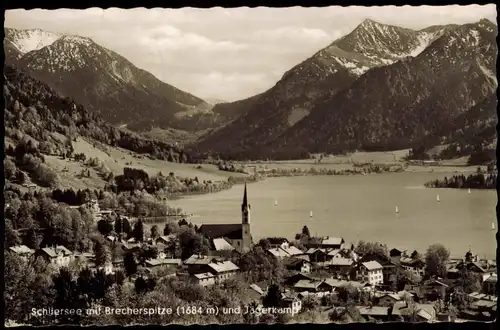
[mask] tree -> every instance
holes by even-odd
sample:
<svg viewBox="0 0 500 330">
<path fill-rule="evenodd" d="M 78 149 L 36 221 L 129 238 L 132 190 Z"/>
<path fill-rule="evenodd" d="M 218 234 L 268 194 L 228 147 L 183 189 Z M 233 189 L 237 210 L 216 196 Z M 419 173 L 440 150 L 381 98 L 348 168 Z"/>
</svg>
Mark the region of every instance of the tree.
<svg viewBox="0 0 500 330">
<path fill-rule="evenodd" d="M 442 277 L 446 276 L 446 264 L 450 257 L 450 253 L 441 243 L 437 243 L 430 246 L 427 250 L 425 258 L 427 266 L 427 270 L 430 276 L 436 275 Z"/>
<path fill-rule="evenodd" d="M 144 227 L 143 223 L 141 219 L 139 219 L 136 223 L 134 227 L 132 235 L 136 240 L 136 241 L 140 242 L 144 241 Z"/>
<path fill-rule="evenodd" d="M 282 297 L 282 292 L 280 287 L 276 284 L 273 284 L 269 286 L 268 291 L 262 302 L 264 307 L 278 307 L 281 305 Z"/>
<path fill-rule="evenodd" d="M 132 252 L 129 252 L 125 255 L 124 260 L 124 264 L 125 272 L 128 277 L 135 275 L 137 272 L 137 264 L 134 256 Z"/>
<path fill-rule="evenodd" d="M 119 216 L 115 221 L 114 228 L 114 230 L 119 236 L 123 231 L 122 219 Z"/>
<path fill-rule="evenodd" d="M 159 236 L 160 238 L 160 234 L 158 225 L 153 225 L 151 229 L 151 237 L 153 240 L 153 241 L 157 239 Z"/>
<path fill-rule="evenodd" d="M 262 247 L 262 249 L 267 250 L 269 250 L 271 248 L 271 244 L 269 240 L 264 238 L 265 239 L 261 239 L 258 243 L 258 245 Z"/>
<path fill-rule="evenodd" d="M 96 266 L 100 267 L 104 267 L 110 260 L 110 258 L 111 258 L 109 249 L 103 242 L 99 241 L 98 240 L 95 244 L 95 254 Z"/>
<path fill-rule="evenodd" d="M 113 225 L 106 220 L 102 219 L 97 224 L 99 232 L 104 236 L 108 236 L 113 230 Z"/>
<path fill-rule="evenodd" d="M 12 222 L 8 219 L 5 220 L 4 237 L 4 244 L 5 248 L 18 245 L 22 242 L 17 231 L 15 231 L 12 225 Z"/>
<path fill-rule="evenodd" d="M 165 225 L 164 230 L 163 232 L 165 236 L 172 234 L 178 231 L 178 229 L 179 229 L 177 224 L 172 222 L 167 222 Z"/>
<path fill-rule="evenodd" d="M 421 258 L 420 253 L 419 255 L 418 251 L 414 250 L 411 255 L 410 258 L 414 260 L 417 260 Z"/>
<path fill-rule="evenodd" d="M 302 234 L 308 237 L 310 237 L 310 232 L 307 226 L 305 224 L 304 227 L 302 229 Z"/>
</svg>

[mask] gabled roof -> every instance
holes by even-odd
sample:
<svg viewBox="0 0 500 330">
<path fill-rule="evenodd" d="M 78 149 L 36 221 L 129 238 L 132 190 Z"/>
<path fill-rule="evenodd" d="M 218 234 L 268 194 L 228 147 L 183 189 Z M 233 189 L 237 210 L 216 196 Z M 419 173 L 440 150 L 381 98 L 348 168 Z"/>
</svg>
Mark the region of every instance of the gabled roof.
<svg viewBox="0 0 500 330">
<path fill-rule="evenodd" d="M 199 232 L 203 235 L 207 237 L 214 238 L 225 237 L 229 239 L 242 239 L 243 234 L 242 233 L 242 224 L 204 224 L 199 228 Z"/>
<path fill-rule="evenodd" d="M 294 258 L 292 257 L 284 260 L 284 265 L 290 267 L 295 267 L 303 265 L 301 264 L 308 263 L 309 265 L 309 262 L 303 259 L 298 258 Z"/>
<path fill-rule="evenodd" d="M 320 253 L 326 254 L 326 249 L 322 248 L 312 248 L 308 249 L 305 253 L 306 254 L 313 254 L 317 252 L 322 252 Z"/>
<path fill-rule="evenodd" d="M 305 253 L 296 247 L 294 246 L 290 246 L 287 248 L 280 248 L 284 251 L 290 255 L 292 255 L 292 256 L 304 254 Z"/>
<path fill-rule="evenodd" d="M 225 261 L 221 262 L 216 262 L 208 264 L 208 268 L 209 267 L 214 270 L 215 273 L 220 273 L 240 270 L 238 269 L 240 268 L 230 261 Z"/>
<path fill-rule="evenodd" d="M 256 284 L 250 284 L 249 287 L 254 291 L 261 295 L 264 295 L 264 291 Z"/>
<path fill-rule="evenodd" d="M 214 277 L 214 275 L 210 273 L 202 273 L 198 274 L 194 274 L 193 276 L 200 280 L 212 278 Z"/>
<path fill-rule="evenodd" d="M 300 280 L 293 286 L 296 288 L 301 288 L 316 289 L 324 282 L 322 281 L 314 280 L 310 280 L 302 279 L 304 280 Z"/>
<path fill-rule="evenodd" d="M 374 306 L 356 306 L 356 307 L 359 311 L 361 315 L 372 316 L 387 316 L 389 308 L 388 307 Z"/>
<path fill-rule="evenodd" d="M 355 262 L 351 259 L 349 258 L 343 258 L 339 257 L 341 258 L 335 258 L 325 263 L 335 266 L 350 266 Z"/>
<path fill-rule="evenodd" d="M 65 247 L 63 246 L 57 246 L 55 247 L 46 247 L 41 249 L 41 251 L 50 257 L 53 258 L 57 257 L 61 252 L 64 256 L 72 255 L 71 254 L 73 253 Z"/>
<path fill-rule="evenodd" d="M 31 249 L 25 245 L 16 245 L 18 246 L 13 246 L 9 248 L 12 252 L 19 254 L 32 254 L 36 251 L 32 249 Z"/>
<path fill-rule="evenodd" d="M 331 237 L 327 236 L 327 237 L 322 239 L 321 244 L 324 245 L 341 245 L 343 242 L 344 244 L 344 239 L 339 237 Z"/>
<path fill-rule="evenodd" d="M 383 266 L 379 263 L 376 261 L 368 261 L 370 262 L 365 262 L 361 264 L 369 270 L 374 270 L 383 269 Z"/>
<path fill-rule="evenodd" d="M 176 265 L 178 266 L 182 264 L 182 260 L 180 259 L 150 259 L 145 262 L 147 267 L 148 266 L 151 267 L 163 265 Z"/>
<path fill-rule="evenodd" d="M 380 299 L 385 297 L 389 297 L 397 301 L 400 301 L 401 299 L 401 298 L 398 294 L 392 293 L 388 293 L 383 295 L 380 297 Z"/>
<path fill-rule="evenodd" d="M 228 242 L 223 238 L 216 238 L 212 240 L 214 248 L 216 251 L 220 251 L 235 250 L 235 248 Z"/>
<path fill-rule="evenodd" d="M 164 235 L 157 238 L 156 241 L 162 241 L 167 243 L 171 241 L 176 239 L 176 235 L 175 234 L 172 234 L 168 235 Z"/>
<path fill-rule="evenodd" d="M 291 255 L 289 254 L 283 250 L 279 248 L 270 248 L 272 249 L 268 249 L 267 251 L 276 257 L 288 257 Z"/>
<path fill-rule="evenodd" d="M 330 256 L 334 256 L 341 252 L 341 250 L 339 249 L 333 249 L 327 252 L 329 253 L 326 253 Z"/>
<path fill-rule="evenodd" d="M 210 256 L 193 254 L 193 255 L 188 258 L 189 259 L 184 260 L 184 264 L 189 265 L 207 265 L 215 261 L 221 259 L 214 256 Z"/>
</svg>

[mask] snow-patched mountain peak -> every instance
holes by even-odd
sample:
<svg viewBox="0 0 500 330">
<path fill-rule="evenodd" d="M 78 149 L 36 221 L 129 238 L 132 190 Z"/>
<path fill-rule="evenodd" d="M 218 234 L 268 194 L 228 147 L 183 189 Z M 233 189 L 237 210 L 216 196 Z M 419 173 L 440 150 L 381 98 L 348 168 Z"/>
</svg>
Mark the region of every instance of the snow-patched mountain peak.
<svg viewBox="0 0 500 330">
<path fill-rule="evenodd" d="M 39 29 L 30 29 L 22 30 L 10 28 L 4 28 L 5 35 L 5 39 L 8 39 L 17 49 L 20 53 L 22 55 L 34 50 L 38 50 L 53 43 L 62 36 L 61 34 L 47 31 Z"/>
</svg>

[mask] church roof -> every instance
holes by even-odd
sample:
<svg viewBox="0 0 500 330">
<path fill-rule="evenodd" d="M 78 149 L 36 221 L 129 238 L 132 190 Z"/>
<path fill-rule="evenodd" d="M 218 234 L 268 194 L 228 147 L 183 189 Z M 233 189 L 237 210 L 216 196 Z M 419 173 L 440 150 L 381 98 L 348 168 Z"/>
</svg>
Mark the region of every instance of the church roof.
<svg viewBox="0 0 500 330">
<path fill-rule="evenodd" d="M 215 238 L 224 237 L 230 239 L 242 239 L 243 235 L 242 234 L 242 224 L 203 224 L 199 229 L 200 233 L 206 237 Z"/>
</svg>

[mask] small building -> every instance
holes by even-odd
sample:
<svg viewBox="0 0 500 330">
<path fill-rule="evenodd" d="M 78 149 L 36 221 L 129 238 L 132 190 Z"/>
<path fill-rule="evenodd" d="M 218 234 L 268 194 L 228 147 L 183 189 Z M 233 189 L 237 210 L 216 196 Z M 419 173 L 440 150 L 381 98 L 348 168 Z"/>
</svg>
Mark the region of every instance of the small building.
<svg viewBox="0 0 500 330">
<path fill-rule="evenodd" d="M 482 286 L 483 293 L 490 294 L 496 294 L 497 278 L 497 274 L 495 273 L 491 273 L 483 277 L 483 281 Z"/>
<path fill-rule="evenodd" d="M 284 259 L 284 266 L 289 270 L 293 271 L 297 271 L 301 273 L 305 273 L 307 274 L 311 272 L 311 266 L 310 262 L 303 259 L 291 257 L 291 258 Z"/>
<path fill-rule="evenodd" d="M 265 295 L 265 293 L 263 289 L 256 284 L 250 284 L 249 286 L 248 295 L 251 301 L 253 301 L 259 303 L 263 300 L 262 299 Z"/>
<path fill-rule="evenodd" d="M 330 237 L 328 236 L 322 239 L 321 246 L 322 248 L 333 249 L 343 249 L 345 241 L 343 238 L 339 237 Z"/>
<path fill-rule="evenodd" d="M 401 301 L 401 297 L 397 294 L 393 293 L 389 293 L 382 295 L 378 300 L 378 305 L 388 307 L 394 305 L 396 302 Z"/>
<path fill-rule="evenodd" d="M 215 256 L 198 255 L 194 254 L 184 261 L 183 263 L 187 268 L 188 272 L 191 274 L 210 272 L 211 268 L 207 266 L 211 263 L 224 260 L 222 258 Z"/>
<path fill-rule="evenodd" d="M 282 247 L 280 248 L 288 254 L 288 255 L 293 256 L 300 256 L 304 254 L 305 253 L 296 247 L 294 246 L 289 246 L 287 247 Z"/>
<path fill-rule="evenodd" d="M 25 245 L 19 245 L 15 246 L 9 247 L 9 250 L 14 253 L 20 257 L 25 260 L 29 260 L 35 253 L 36 251 L 32 249 L 31 249 Z"/>
<path fill-rule="evenodd" d="M 234 277 L 239 269 L 240 268 L 230 261 L 224 261 L 222 262 L 215 262 L 208 264 L 208 267 L 212 269 L 211 273 L 215 275 L 215 281 L 217 282 L 221 282 L 233 277 Z"/>
<path fill-rule="evenodd" d="M 290 257 L 290 255 L 282 249 L 280 248 L 271 248 L 266 251 L 271 254 L 275 257 L 279 259 L 282 259 Z"/>
<path fill-rule="evenodd" d="M 310 248 L 304 253 L 309 256 L 310 262 L 314 263 L 321 262 L 325 262 L 330 259 L 326 250 L 327 249 L 317 248 Z"/>
<path fill-rule="evenodd" d="M 407 250 L 405 249 L 398 248 L 394 248 L 389 251 L 389 256 L 392 262 L 398 263 L 405 254 Z"/>
<path fill-rule="evenodd" d="M 383 283 L 383 266 L 376 261 L 368 261 L 370 262 L 365 262 L 360 265 L 358 271 L 358 278 L 369 283 L 369 284 L 374 286 Z"/>
<path fill-rule="evenodd" d="M 381 306 L 356 306 L 361 316 L 367 321 L 380 321 L 385 322 L 389 321 L 389 307 Z"/>
<path fill-rule="evenodd" d="M 183 264 L 181 259 L 164 259 L 158 258 L 156 259 L 150 259 L 145 262 L 146 267 L 151 268 L 175 267 L 179 267 Z"/>
<path fill-rule="evenodd" d="M 285 249 L 289 247 L 289 242 L 286 238 L 282 237 L 273 237 L 266 239 L 269 241 L 271 249 L 272 248 L 281 248 Z"/>
<path fill-rule="evenodd" d="M 203 273 L 193 274 L 193 278 L 195 282 L 199 285 L 204 287 L 207 286 L 214 285 L 215 283 L 215 275 L 207 272 L 208 273 Z"/>
<path fill-rule="evenodd" d="M 281 306 L 285 308 L 292 308 L 293 313 L 299 313 L 302 307 L 302 302 L 299 298 L 297 294 L 298 293 L 289 292 L 291 293 L 287 293 L 283 294 L 283 297 L 281 302 Z"/>
<path fill-rule="evenodd" d="M 61 246 L 47 247 L 43 248 L 39 250 L 36 254 L 41 256 L 43 258 L 49 263 L 57 267 L 67 267 L 74 259 L 74 253 L 69 250 L 65 247 L 60 245 Z"/>
<path fill-rule="evenodd" d="M 294 274 L 285 278 L 284 283 L 285 286 L 289 286 L 292 287 L 301 280 L 305 280 L 312 281 L 313 279 L 315 279 L 307 274 L 301 273 L 298 273 Z"/>
<path fill-rule="evenodd" d="M 421 278 L 425 275 L 426 268 L 426 264 L 423 260 L 419 259 L 415 259 L 402 257 L 401 259 L 400 257 L 400 263 L 403 268 L 404 269 L 412 274 Z"/>
<path fill-rule="evenodd" d="M 305 291 L 310 292 L 331 292 L 333 288 L 327 281 L 319 280 L 300 280 L 293 287 L 296 292 L 301 292 Z"/>
<path fill-rule="evenodd" d="M 340 273 L 349 273 L 349 272 L 352 268 L 354 264 L 353 260 L 349 258 L 337 257 L 338 258 L 333 258 L 333 259 L 324 263 L 318 265 L 328 269 L 333 272 Z"/>
<path fill-rule="evenodd" d="M 403 319 L 404 321 L 415 322 L 431 322 L 436 320 L 436 312 L 433 304 L 418 304 L 414 303 L 410 304 L 406 302 L 400 301 L 395 303 L 393 307 L 391 312 L 391 316 L 392 320 L 396 321 L 399 319 Z"/>
</svg>

